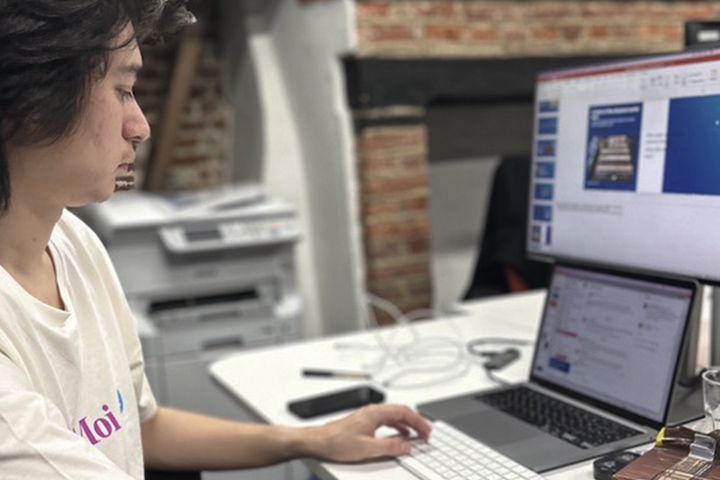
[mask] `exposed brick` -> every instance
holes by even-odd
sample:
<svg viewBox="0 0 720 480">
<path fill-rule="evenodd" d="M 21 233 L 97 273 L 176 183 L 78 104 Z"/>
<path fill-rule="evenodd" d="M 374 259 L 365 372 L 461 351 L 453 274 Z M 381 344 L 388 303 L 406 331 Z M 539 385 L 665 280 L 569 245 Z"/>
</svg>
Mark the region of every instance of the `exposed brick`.
<svg viewBox="0 0 720 480">
<path fill-rule="evenodd" d="M 358 36 L 363 41 L 373 41 L 382 42 L 404 40 L 412 40 L 416 38 L 416 31 L 414 27 L 406 24 L 390 24 L 388 25 L 359 25 L 358 30 Z"/>
<path fill-rule="evenodd" d="M 684 27 L 679 24 L 675 24 L 671 25 L 665 25 L 663 28 L 663 35 L 665 40 L 671 42 L 679 42 L 684 41 Z"/>
<path fill-rule="evenodd" d="M 415 311 L 428 310 L 431 304 L 431 291 L 429 290 L 423 294 L 416 293 L 416 294 L 401 298 L 396 305 L 403 313 L 407 314 Z"/>
<path fill-rule="evenodd" d="M 533 28 L 533 34 L 535 38 L 543 40 L 555 40 L 559 38 L 558 32 L 558 28 L 555 26 L 546 24 L 544 25 L 539 25 Z"/>
<path fill-rule="evenodd" d="M 362 210 L 365 217 L 371 217 L 378 218 L 385 215 L 405 212 L 407 214 L 413 214 L 427 211 L 429 203 L 427 195 L 404 196 L 397 196 L 381 195 L 371 200 L 366 198 L 363 203 Z"/>
<path fill-rule="evenodd" d="M 395 319 L 387 312 L 383 310 L 373 306 L 373 317 L 375 321 L 378 326 L 387 326 L 395 324 Z"/>
<path fill-rule="evenodd" d="M 408 180 L 412 182 L 422 177 L 426 179 L 427 175 L 427 170 L 423 164 L 419 164 L 412 166 L 405 166 L 400 160 L 396 164 L 388 168 L 378 168 L 372 169 L 363 167 L 360 171 L 360 179 L 362 184 L 371 188 L 378 182 L 382 182 L 391 179 Z M 388 192 L 384 188 L 383 192 Z"/>
<path fill-rule="evenodd" d="M 581 14 L 588 17 L 604 18 L 606 20 L 610 17 L 620 17 L 628 15 L 631 10 L 633 2 L 620 2 L 606 1 L 602 2 L 594 1 L 589 2 L 580 2 L 579 5 Z"/>
<path fill-rule="evenodd" d="M 414 129 L 397 129 L 389 127 L 388 128 L 380 129 L 362 135 L 360 139 L 360 148 L 369 150 L 376 149 L 382 149 L 407 146 L 412 145 L 426 145 L 426 136 L 424 130 Z"/>
<path fill-rule="evenodd" d="M 427 196 L 423 196 L 421 197 L 413 198 L 399 201 L 398 205 L 402 211 L 410 212 L 417 211 L 426 211 L 429 206 L 429 200 Z"/>
<path fill-rule="evenodd" d="M 564 26 L 560 27 L 560 30 L 564 39 L 570 41 L 575 41 L 579 39 L 583 31 L 583 27 L 576 25 L 572 25 L 570 26 Z"/>
<path fill-rule="evenodd" d="M 636 37 L 637 32 L 637 28 L 635 24 L 631 25 L 613 25 L 611 28 L 611 35 L 617 39 L 621 39 L 625 40 Z"/>
<path fill-rule="evenodd" d="M 419 218 L 419 219 L 400 221 L 378 222 L 370 224 L 366 224 L 364 228 L 365 235 L 375 238 L 390 237 L 398 237 L 413 238 L 411 237 L 423 238 L 429 234 L 429 218 Z"/>
<path fill-rule="evenodd" d="M 378 215 L 390 213 L 394 213 L 398 211 L 399 203 L 392 201 L 385 202 L 379 202 L 365 203 L 362 207 L 362 213 L 365 218 Z"/>
<path fill-rule="evenodd" d="M 498 40 L 499 36 L 497 28 L 493 26 L 475 26 L 470 28 L 470 37 L 472 40 L 483 41 L 494 41 Z"/>
<path fill-rule="evenodd" d="M 504 36 L 505 40 L 511 43 L 517 43 L 524 42 L 528 37 L 527 28 L 521 26 L 511 25 L 505 28 Z"/>
<path fill-rule="evenodd" d="M 180 166 L 185 166 L 198 164 L 207 162 L 212 159 L 207 155 L 186 155 L 184 156 L 173 156 L 173 164 Z"/>
<path fill-rule="evenodd" d="M 678 6 L 678 8 L 675 14 L 686 19 L 708 19 L 717 20 L 717 1 L 711 1 L 707 2 L 697 1 L 699 2 L 687 3 Z"/>
<path fill-rule="evenodd" d="M 429 279 L 417 279 L 408 282 L 408 289 L 411 295 L 425 295 L 432 291 L 432 282 L 429 281 Z"/>
<path fill-rule="evenodd" d="M 415 239 L 409 242 L 408 249 L 409 247 L 409 253 L 413 254 L 424 253 L 429 253 L 430 251 L 431 243 L 429 237 L 427 238 L 423 238 Z"/>
<path fill-rule="evenodd" d="M 366 154 L 360 155 L 361 167 L 364 171 L 373 170 L 381 170 L 392 169 L 396 167 L 396 162 L 395 158 L 384 154 L 386 152 L 381 152 L 381 155 L 376 155 Z"/>
<path fill-rule="evenodd" d="M 489 21 L 498 19 L 498 17 L 503 11 L 502 5 L 500 5 L 496 2 L 493 4 L 487 4 L 490 2 L 484 1 L 473 1 L 472 0 L 464 2 L 464 8 L 467 18 L 474 20 Z"/>
<path fill-rule="evenodd" d="M 427 274 L 429 271 L 429 262 L 426 261 L 415 262 L 404 265 L 400 265 L 383 267 L 376 267 L 371 264 L 368 267 L 368 280 L 380 280 L 393 278 L 404 277 L 411 275 L 418 275 Z"/>
<path fill-rule="evenodd" d="M 384 285 L 377 282 L 370 290 L 373 294 L 383 299 L 387 300 L 400 297 L 405 295 L 406 290 L 401 282 L 386 282 Z"/>
<path fill-rule="evenodd" d="M 655 23 L 646 23 L 638 25 L 638 33 L 640 38 L 647 39 L 651 39 L 659 37 L 663 34 L 664 29 L 662 25 Z"/>
<path fill-rule="evenodd" d="M 565 18 L 576 14 L 578 10 L 576 2 L 553 2 L 544 1 L 540 2 L 528 3 L 526 8 L 524 10 L 526 15 L 533 19 L 548 20 L 548 19 L 557 20 Z"/>
<path fill-rule="evenodd" d="M 206 95 L 209 86 L 205 83 L 195 83 L 191 88 L 189 94 L 189 98 L 197 98 Z"/>
<path fill-rule="evenodd" d="M 411 169 L 414 171 L 418 170 L 427 171 L 427 167 L 428 161 L 426 155 L 410 155 L 404 157 L 400 159 L 400 166 L 405 169 Z"/>
<path fill-rule="evenodd" d="M 652 16 L 666 19 L 671 16 L 682 18 L 704 18 L 716 14 L 714 6 L 714 2 L 697 1 L 693 2 L 686 1 L 680 2 L 664 1 L 646 2 L 635 2 L 632 6 L 630 14 L 634 16 L 647 18 Z"/>
<path fill-rule="evenodd" d="M 398 256 L 407 252 L 405 242 L 396 240 L 390 241 L 383 239 L 382 240 L 368 241 L 365 246 L 365 251 L 369 258 L 375 259 Z"/>
<path fill-rule="evenodd" d="M 432 286 L 428 273 L 399 277 L 395 277 L 380 279 L 369 279 L 367 283 L 369 291 L 392 303 L 398 309 L 405 314 L 429 309 L 431 302 Z M 391 324 L 395 318 L 384 310 L 376 307 L 372 310 L 378 324 Z M 418 316 L 412 315 L 411 319 L 423 318 L 424 315 Z"/>
<path fill-rule="evenodd" d="M 363 183 L 362 188 L 365 193 L 389 193 L 414 189 L 427 186 L 427 177 L 424 175 L 411 178 L 406 178 L 408 177 L 398 179 L 390 178 L 375 179 L 369 180 Z"/>
<path fill-rule="evenodd" d="M 407 2 L 403 4 L 400 13 L 407 16 L 412 17 L 418 16 L 423 17 L 450 17 L 459 15 L 461 11 L 459 3 L 457 0 L 428 1 L 416 0 L 412 2 Z"/>
<path fill-rule="evenodd" d="M 356 3 L 356 14 L 359 20 L 367 18 L 387 17 L 390 9 L 390 4 L 386 1 L 372 1 L 368 2 L 364 1 L 360 1 Z"/>
<path fill-rule="evenodd" d="M 194 136 L 184 136 L 177 139 L 175 143 L 176 143 L 176 147 L 195 147 L 199 145 L 199 139 Z"/>
<path fill-rule="evenodd" d="M 449 24 L 431 24 L 425 26 L 424 33 L 425 38 L 440 41 L 458 41 L 462 40 L 466 29 L 465 25 Z"/>
<path fill-rule="evenodd" d="M 594 39 L 603 39 L 609 37 L 610 30 L 607 25 L 591 25 L 589 33 L 590 37 Z"/>
</svg>

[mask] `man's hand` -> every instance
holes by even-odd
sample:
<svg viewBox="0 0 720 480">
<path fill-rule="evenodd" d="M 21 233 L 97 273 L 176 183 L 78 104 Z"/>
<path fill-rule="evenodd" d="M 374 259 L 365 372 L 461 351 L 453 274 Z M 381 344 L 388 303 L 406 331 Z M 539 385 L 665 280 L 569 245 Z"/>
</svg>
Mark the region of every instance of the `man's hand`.
<svg viewBox="0 0 720 480">
<path fill-rule="evenodd" d="M 355 462 L 378 457 L 395 457 L 410 453 L 410 444 L 408 440 L 413 430 L 422 440 L 427 440 L 430 435 L 431 427 L 429 423 L 408 407 L 396 405 L 371 405 L 362 408 L 347 417 L 316 428 L 313 433 L 314 441 L 313 455 L 323 459 L 341 462 Z M 384 438 L 375 438 L 375 431 L 382 426 L 387 426 L 396 429 L 400 435 Z"/>
</svg>

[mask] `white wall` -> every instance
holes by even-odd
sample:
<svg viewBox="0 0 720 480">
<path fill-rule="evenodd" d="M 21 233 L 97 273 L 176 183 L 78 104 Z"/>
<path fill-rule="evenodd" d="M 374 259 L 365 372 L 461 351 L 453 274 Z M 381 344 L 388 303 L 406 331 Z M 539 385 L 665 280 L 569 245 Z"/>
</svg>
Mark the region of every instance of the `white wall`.
<svg viewBox="0 0 720 480">
<path fill-rule="evenodd" d="M 364 273 L 352 128 L 344 87 L 341 57 L 354 48 L 354 3 L 350 0 L 338 0 L 302 5 L 296 0 L 276 0 L 265 2 L 250 2 L 245 27 L 248 33 L 247 54 L 254 68 L 259 109 L 256 113 L 257 120 L 262 124 L 261 177 L 268 191 L 285 197 L 298 206 L 302 219 L 303 239 L 298 249 L 298 275 L 306 312 L 306 331 L 312 336 L 358 329 L 360 322 L 360 312 L 363 307 Z M 235 73 L 235 95 L 253 94 L 246 74 Z M 252 106 L 243 106 L 243 98 L 237 98 L 239 111 L 237 117 L 247 119 Z M 249 162 L 258 162 L 252 151 L 236 145 L 236 153 L 245 150 Z M 227 18 L 238 3 L 227 0 L 225 4 Z M 240 62 L 239 72 L 247 71 L 248 66 Z M 248 138 L 240 132 L 237 138 Z M 240 120 L 237 128 L 243 128 Z"/>
</svg>

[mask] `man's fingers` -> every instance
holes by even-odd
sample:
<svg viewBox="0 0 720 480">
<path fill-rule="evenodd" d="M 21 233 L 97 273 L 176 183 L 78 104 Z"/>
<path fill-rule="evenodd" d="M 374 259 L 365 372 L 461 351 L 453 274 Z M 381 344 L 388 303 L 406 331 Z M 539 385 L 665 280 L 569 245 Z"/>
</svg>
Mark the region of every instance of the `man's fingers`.
<svg viewBox="0 0 720 480">
<path fill-rule="evenodd" d="M 396 457 L 409 454 L 411 449 L 410 443 L 402 437 L 390 437 L 371 440 L 374 444 L 375 457 Z"/>
<path fill-rule="evenodd" d="M 428 440 L 432 428 L 428 422 L 418 414 L 411 409 L 405 406 L 393 405 L 383 405 L 378 407 L 375 411 L 378 424 L 386 425 L 397 429 L 402 432 L 402 429 L 406 430 L 410 428 L 417 432 L 420 437 L 424 440 Z"/>
<path fill-rule="evenodd" d="M 404 425 L 402 424 L 391 424 L 393 425 L 388 425 L 388 426 L 393 428 L 398 431 L 399 434 L 405 438 L 407 438 L 411 436 L 411 430 Z"/>
</svg>

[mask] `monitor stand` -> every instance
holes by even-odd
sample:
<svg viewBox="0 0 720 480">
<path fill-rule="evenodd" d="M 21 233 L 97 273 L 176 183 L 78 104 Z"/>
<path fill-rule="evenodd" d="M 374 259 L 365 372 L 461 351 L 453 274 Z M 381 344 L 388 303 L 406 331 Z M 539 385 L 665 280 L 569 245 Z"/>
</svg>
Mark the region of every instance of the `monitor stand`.
<svg viewBox="0 0 720 480">
<path fill-rule="evenodd" d="M 683 346 L 680 363 L 678 366 L 677 379 L 673 388 L 668 421 L 669 425 L 683 424 L 703 417 L 702 385 L 698 370 L 697 359 L 700 334 L 702 305 L 704 297 L 703 293 L 704 288 L 699 286 L 693 306 L 688 333 Z M 720 312 L 720 304 L 718 309 Z"/>
</svg>

